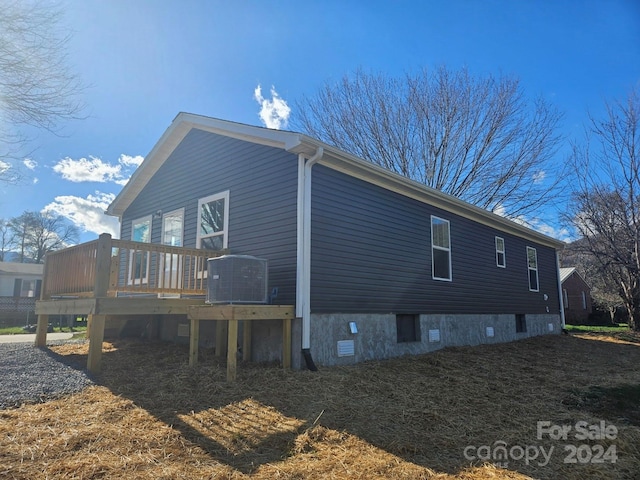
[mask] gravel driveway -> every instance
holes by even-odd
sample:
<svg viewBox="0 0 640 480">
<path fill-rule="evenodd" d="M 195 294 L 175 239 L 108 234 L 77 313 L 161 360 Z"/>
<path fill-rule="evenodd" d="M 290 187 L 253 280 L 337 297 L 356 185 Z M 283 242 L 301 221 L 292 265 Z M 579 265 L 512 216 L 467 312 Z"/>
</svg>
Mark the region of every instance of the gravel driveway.
<svg viewBox="0 0 640 480">
<path fill-rule="evenodd" d="M 64 359 L 45 349 L 35 348 L 32 344 L 14 343 L 0 344 L 0 409 L 20 406 L 23 403 L 41 402 L 67 394 L 78 392 L 93 383 L 85 371 L 76 369 L 69 365 L 64 363 Z"/>
</svg>

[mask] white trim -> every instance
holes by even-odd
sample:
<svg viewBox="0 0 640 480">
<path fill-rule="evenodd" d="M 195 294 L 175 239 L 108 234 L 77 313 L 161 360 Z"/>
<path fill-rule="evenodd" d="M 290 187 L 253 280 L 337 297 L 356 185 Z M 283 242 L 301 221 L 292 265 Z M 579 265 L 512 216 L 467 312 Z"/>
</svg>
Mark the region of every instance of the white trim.
<svg viewBox="0 0 640 480">
<path fill-rule="evenodd" d="M 499 236 L 495 236 L 496 261 L 496 266 L 500 268 L 506 268 L 506 246 L 504 238 Z M 501 251 L 498 247 L 498 240 L 501 240 L 502 244 L 502 249 Z M 503 263 L 501 264 L 500 265 L 499 258 L 499 254 L 502 254 Z"/>
<path fill-rule="evenodd" d="M 146 263 L 146 268 L 142 279 L 134 278 L 134 252 L 132 250 L 129 254 L 129 267 L 127 275 L 127 281 L 129 285 L 139 285 L 148 284 L 149 280 L 150 264 L 150 258 L 148 257 L 148 253 L 144 253 L 142 258 L 147 254 Z M 141 241 L 134 238 L 135 228 L 135 224 L 143 224 L 148 222 L 149 226 L 149 230 L 148 241 L 142 243 L 151 243 L 152 228 L 153 226 L 152 215 L 149 215 L 131 220 L 131 229 L 130 236 L 132 241 Z"/>
<path fill-rule="evenodd" d="M 184 236 L 184 227 L 185 211 L 184 207 L 165 213 L 164 212 L 162 216 L 161 235 L 161 243 L 166 245 L 170 245 L 164 242 L 164 238 L 166 231 L 165 222 L 165 218 L 173 216 L 181 216 L 182 220 L 182 226 L 180 240 L 179 245 L 172 245 L 170 246 L 183 246 Z"/>
<path fill-rule="evenodd" d="M 432 279 L 442 281 L 452 281 L 452 265 L 451 242 L 450 221 L 434 215 L 431 215 L 431 243 L 432 253 L 431 257 L 432 271 Z M 435 269 L 434 250 L 445 251 L 448 253 L 448 267 L 449 277 L 435 277 Z M 444 247 L 439 245 L 436 245 L 434 241 L 434 220 L 437 220 L 446 224 L 447 226 L 447 239 L 448 247 Z"/>
<path fill-rule="evenodd" d="M 185 208 L 181 208 L 162 214 L 161 235 L 160 242 L 165 245 L 182 247 L 184 240 L 184 230 Z M 182 277 L 183 273 L 181 268 L 180 255 L 176 254 L 164 254 L 159 257 L 161 262 L 162 282 L 163 287 L 171 286 L 173 288 L 182 288 Z M 175 243 L 165 243 L 166 225 L 165 220 L 171 217 L 181 217 L 181 226 L 179 242 Z M 158 294 L 162 297 L 179 297 L 179 294 Z"/>
<path fill-rule="evenodd" d="M 535 292 L 539 292 L 540 281 L 539 278 L 539 271 L 537 257 L 537 249 L 534 247 L 526 246 L 527 275 L 527 279 L 529 287 L 529 291 Z M 536 288 L 531 288 L 531 279 L 530 272 L 535 270 L 536 274 Z M 535 260 L 535 268 L 531 268 L 529 261 L 529 251 L 533 251 Z"/>
<path fill-rule="evenodd" d="M 228 246 L 229 220 L 229 203 L 230 191 L 226 189 L 226 191 L 205 197 L 198 200 L 197 223 L 196 248 L 201 248 L 201 242 L 203 238 L 208 238 L 218 236 L 222 236 L 223 243 L 222 248 L 227 250 Z M 201 232 L 201 224 L 202 206 L 205 204 L 220 199 L 224 199 L 224 209 L 223 230 L 212 234 L 203 235 Z"/>
</svg>

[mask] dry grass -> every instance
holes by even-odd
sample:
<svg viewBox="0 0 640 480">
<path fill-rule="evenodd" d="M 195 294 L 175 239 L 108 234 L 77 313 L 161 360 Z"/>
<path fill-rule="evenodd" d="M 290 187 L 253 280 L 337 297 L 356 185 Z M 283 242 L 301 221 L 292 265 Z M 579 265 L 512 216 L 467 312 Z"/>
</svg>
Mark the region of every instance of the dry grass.
<svg viewBox="0 0 640 480">
<path fill-rule="evenodd" d="M 640 476 L 640 431 L 638 405 L 599 403 L 598 409 L 589 402 L 594 388 L 604 395 L 640 385 L 638 337 L 616 338 L 582 335 L 578 336 L 546 336 L 508 344 L 447 349 L 433 354 L 310 372 L 285 372 L 273 366 L 241 365 L 236 384 L 225 383 L 225 368 L 212 357 L 204 357 L 196 369 L 188 368 L 188 348 L 174 345 L 121 342 L 105 345 L 104 368 L 96 386 L 66 398 L 0 412 L 0 477 L 20 479 L 89 479 L 106 478 L 161 479 L 195 478 L 256 479 L 465 479 L 632 479 Z M 465 447 L 490 445 L 501 441 L 511 446 L 555 448 L 550 463 L 510 459 L 506 469 L 465 458 Z M 536 438 L 538 420 L 560 425 L 575 425 L 580 419 L 594 425 L 601 420 L 618 427 L 617 439 L 576 441 L 571 432 L 567 441 Z M 616 446 L 617 463 L 564 464 L 565 444 Z M 63 361 L 84 365 L 88 345 L 66 345 L 53 348 Z"/>
</svg>

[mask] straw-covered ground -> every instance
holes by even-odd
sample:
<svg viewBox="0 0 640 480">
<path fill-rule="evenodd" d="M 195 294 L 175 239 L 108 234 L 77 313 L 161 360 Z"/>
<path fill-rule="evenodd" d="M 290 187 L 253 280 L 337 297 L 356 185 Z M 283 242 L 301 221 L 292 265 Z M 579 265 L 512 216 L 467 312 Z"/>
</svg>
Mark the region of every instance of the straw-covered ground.
<svg viewBox="0 0 640 480">
<path fill-rule="evenodd" d="M 95 378 L 97 384 L 77 393 L 43 403 L 0 410 L 0 477 L 10 479 L 201 479 L 214 478 L 237 479 L 489 479 L 640 479 L 640 337 L 629 335 L 623 338 L 572 335 L 539 337 L 507 344 L 446 349 L 435 353 L 310 372 L 285 372 L 275 366 L 240 365 L 237 383 L 225 383 L 225 367 L 205 353 L 197 369 L 188 368 L 188 347 L 167 344 L 122 342 L 106 343 L 102 374 Z M 62 362 L 83 366 L 86 360 L 87 344 L 51 347 Z"/>
</svg>

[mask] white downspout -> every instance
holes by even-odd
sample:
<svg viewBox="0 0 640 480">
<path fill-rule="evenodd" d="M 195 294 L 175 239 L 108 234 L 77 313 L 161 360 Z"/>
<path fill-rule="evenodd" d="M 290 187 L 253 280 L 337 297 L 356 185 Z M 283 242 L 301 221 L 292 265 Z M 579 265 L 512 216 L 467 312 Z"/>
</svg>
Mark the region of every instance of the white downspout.
<svg viewBox="0 0 640 480">
<path fill-rule="evenodd" d="M 299 155 L 298 182 L 298 233 L 297 252 L 298 272 L 296 284 L 296 316 L 302 318 L 302 349 L 307 351 L 310 347 L 310 317 L 311 313 L 310 306 L 311 274 L 311 168 L 323 157 L 323 148 L 319 146 L 314 155 L 306 161 L 303 155 Z"/>
</svg>

